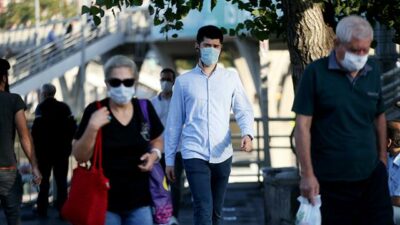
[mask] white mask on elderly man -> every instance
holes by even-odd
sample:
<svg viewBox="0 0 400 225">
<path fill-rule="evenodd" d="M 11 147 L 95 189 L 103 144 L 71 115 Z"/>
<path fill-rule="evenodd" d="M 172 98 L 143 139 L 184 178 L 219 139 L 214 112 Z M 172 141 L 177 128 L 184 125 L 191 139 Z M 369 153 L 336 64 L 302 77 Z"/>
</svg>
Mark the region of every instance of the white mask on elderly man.
<svg viewBox="0 0 400 225">
<path fill-rule="evenodd" d="M 172 91 L 173 83 L 170 81 L 161 81 L 161 90 L 164 92 L 170 92 Z"/>
<path fill-rule="evenodd" d="M 355 72 L 361 70 L 365 65 L 368 59 L 368 54 L 362 56 L 346 51 L 345 54 L 344 59 L 340 61 L 340 63 L 347 71 L 351 72 Z"/>
<path fill-rule="evenodd" d="M 123 85 L 121 85 L 117 87 L 109 87 L 109 89 L 107 93 L 108 97 L 109 97 L 116 103 L 120 105 L 126 104 L 126 103 L 130 102 L 133 97 L 135 94 L 135 89 L 132 85 L 132 87 L 126 87 Z"/>
</svg>

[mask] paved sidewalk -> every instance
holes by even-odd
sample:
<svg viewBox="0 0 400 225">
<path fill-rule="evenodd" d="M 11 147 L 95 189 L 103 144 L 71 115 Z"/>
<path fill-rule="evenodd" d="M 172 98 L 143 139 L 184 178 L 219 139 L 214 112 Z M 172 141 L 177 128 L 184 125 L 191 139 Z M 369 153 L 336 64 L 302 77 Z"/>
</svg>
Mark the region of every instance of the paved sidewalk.
<svg viewBox="0 0 400 225">
<path fill-rule="evenodd" d="M 224 206 L 224 225 L 264 225 L 264 212 L 263 193 L 258 183 L 229 183 Z M 57 211 L 53 208 L 49 208 L 49 217 L 46 219 L 39 219 L 34 215 L 30 206 L 25 206 L 22 210 L 22 225 L 69 225 L 69 223 L 59 220 Z M 180 225 L 193 225 L 192 220 L 193 212 L 192 210 L 190 192 L 187 190 L 184 191 L 183 201 L 179 215 Z M 6 225 L 4 213 L 0 209 L 0 225 Z"/>
</svg>

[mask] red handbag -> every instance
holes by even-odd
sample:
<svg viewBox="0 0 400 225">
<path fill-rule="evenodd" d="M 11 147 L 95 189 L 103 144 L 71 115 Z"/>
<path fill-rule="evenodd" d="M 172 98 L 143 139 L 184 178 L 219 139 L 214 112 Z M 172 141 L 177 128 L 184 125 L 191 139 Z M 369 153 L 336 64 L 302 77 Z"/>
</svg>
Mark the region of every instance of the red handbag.
<svg viewBox="0 0 400 225">
<path fill-rule="evenodd" d="M 85 165 L 78 165 L 78 167 L 74 169 L 68 198 L 62 208 L 61 213 L 62 217 L 74 225 L 104 225 L 107 207 L 109 184 L 108 179 L 104 176 L 102 166 L 102 132 L 100 128 L 97 134 L 94 149 L 92 166 L 89 168 Z M 97 107 L 101 107 L 99 101 Z"/>
</svg>

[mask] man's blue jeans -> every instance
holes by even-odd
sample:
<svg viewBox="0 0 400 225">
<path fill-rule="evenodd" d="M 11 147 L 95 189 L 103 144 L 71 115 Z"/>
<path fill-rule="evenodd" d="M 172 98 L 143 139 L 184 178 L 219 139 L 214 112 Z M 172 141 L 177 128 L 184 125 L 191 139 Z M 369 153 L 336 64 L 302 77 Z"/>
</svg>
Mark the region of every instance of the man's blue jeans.
<svg viewBox="0 0 400 225">
<path fill-rule="evenodd" d="M 144 207 L 136 208 L 136 209 L 123 213 L 116 213 L 108 211 L 107 211 L 105 224 L 108 225 L 153 225 L 152 213 L 151 210 L 150 206 L 146 206 Z"/>
<path fill-rule="evenodd" d="M 194 225 L 218 225 L 222 224 L 222 209 L 227 185 L 231 169 L 232 157 L 221 163 L 215 164 L 199 159 L 184 159 L 183 162 L 193 199 L 194 219 Z"/>
<path fill-rule="evenodd" d="M 22 200 L 22 184 L 21 177 L 17 170 L 0 170 L 0 199 L 1 205 L 6 215 L 8 225 L 20 225 L 20 207 Z"/>
</svg>

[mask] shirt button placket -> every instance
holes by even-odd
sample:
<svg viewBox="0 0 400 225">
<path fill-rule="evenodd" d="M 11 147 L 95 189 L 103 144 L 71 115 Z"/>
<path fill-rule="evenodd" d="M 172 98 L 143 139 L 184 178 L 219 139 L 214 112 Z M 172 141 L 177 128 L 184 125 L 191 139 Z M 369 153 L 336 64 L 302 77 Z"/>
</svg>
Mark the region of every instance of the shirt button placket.
<svg viewBox="0 0 400 225">
<path fill-rule="evenodd" d="M 212 161 L 212 150 L 211 146 L 212 146 L 210 134 L 210 101 L 211 96 L 210 93 L 210 77 L 208 77 L 206 78 L 207 82 L 207 118 L 208 138 L 208 144 L 210 161 Z"/>
</svg>

